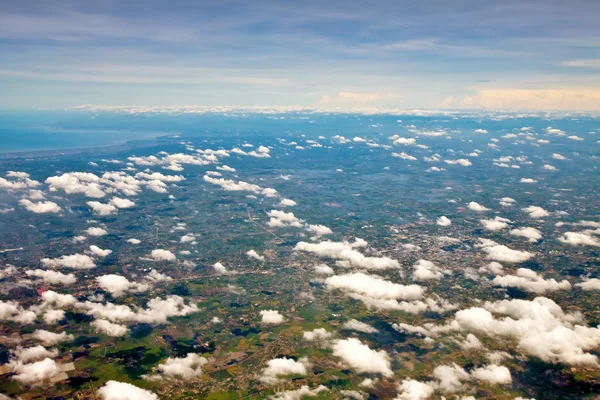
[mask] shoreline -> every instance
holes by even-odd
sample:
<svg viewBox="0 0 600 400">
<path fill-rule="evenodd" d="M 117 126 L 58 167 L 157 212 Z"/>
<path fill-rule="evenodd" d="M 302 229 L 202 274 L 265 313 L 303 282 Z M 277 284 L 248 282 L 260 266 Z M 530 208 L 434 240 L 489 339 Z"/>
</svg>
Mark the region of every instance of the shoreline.
<svg viewBox="0 0 600 400">
<path fill-rule="evenodd" d="M 61 149 L 55 149 L 24 151 L 18 151 L 0 152 L 0 161 L 9 160 L 13 160 L 31 158 L 40 158 L 61 155 L 68 155 L 83 154 L 93 152 L 96 154 L 108 154 L 121 151 L 125 151 L 137 148 L 151 147 L 159 144 L 164 143 L 170 139 L 180 139 L 167 136 L 159 136 L 152 139 L 132 140 L 127 141 L 124 143 L 116 145 L 96 146 Z"/>
</svg>

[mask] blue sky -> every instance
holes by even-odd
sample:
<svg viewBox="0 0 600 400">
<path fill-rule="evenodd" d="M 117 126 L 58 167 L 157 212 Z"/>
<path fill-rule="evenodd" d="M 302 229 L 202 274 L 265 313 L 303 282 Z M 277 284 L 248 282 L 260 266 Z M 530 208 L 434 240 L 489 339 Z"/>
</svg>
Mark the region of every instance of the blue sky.
<svg viewBox="0 0 600 400">
<path fill-rule="evenodd" d="M 83 104 L 106 105 L 255 105 L 337 108 L 459 108 L 600 110 L 600 2 L 591 0 L 559 1 L 552 0 L 464 1 L 453 0 L 405 1 L 211 1 L 56 1 L 5 0 L 0 3 L 0 107 L 67 107 Z"/>
</svg>

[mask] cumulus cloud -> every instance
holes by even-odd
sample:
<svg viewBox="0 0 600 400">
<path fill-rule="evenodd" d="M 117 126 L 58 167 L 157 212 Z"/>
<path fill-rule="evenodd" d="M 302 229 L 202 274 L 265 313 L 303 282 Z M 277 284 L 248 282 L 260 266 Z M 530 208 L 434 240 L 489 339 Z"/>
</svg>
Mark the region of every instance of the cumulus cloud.
<svg viewBox="0 0 600 400">
<path fill-rule="evenodd" d="M 520 182 L 523 183 L 536 183 L 537 181 L 537 180 L 530 178 L 521 178 Z"/>
<path fill-rule="evenodd" d="M 310 365 L 307 358 L 302 358 L 297 361 L 289 358 L 277 358 L 268 361 L 266 369 L 262 372 L 261 381 L 268 384 L 275 384 L 279 382 L 278 376 L 287 375 L 298 375 L 305 376 L 307 373 L 307 369 Z"/>
<path fill-rule="evenodd" d="M 532 270 L 524 268 L 518 268 L 515 275 L 498 276 L 493 279 L 493 284 L 504 287 L 516 287 L 532 293 L 542 294 L 548 291 L 554 291 L 564 289 L 570 289 L 571 285 L 566 279 L 559 282 L 554 279 L 545 279 Z"/>
<path fill-rule="evenodd" d="M 308 385 L 303 385 L 298 389 L 279 392 L 274 395 L 270 396 L 269 399 L 274 400 L 299 400 L 303 399 L 307 397 L 314 397 L 325 391 L 329 390 L 326 386 L 320 385 L 314 389 L 310 389 Z"/>
<path fill-rule="evenodd" d="M 50 270 L 45 270 L 38 269 L 32 270 L 25 271 L 26 275 L 28 276 L 40 278 L 45 282 L 52 284 L 59 285 L 70 285 L 75 283 L 76 279 L 75 275 L 71 274 L 64 274 L 56 271 Z"/>
<path fill-rule="evenodd" d="M 510 225 L 507 224 L 513 222 L 508 219 L 497 216 L 493 219 L 484 219 L 480 220 L 480 222 L 483 226 L 485 230 L 494 231 L 501 230 L 506 228 Z"/>
<path fill-rule="evenodd" d="M 107 234 L 108 233 L 105 229 L 98 227 L 90 227 L 85 231 L 88 235 L 97 237 L 98 236 L 103 236 Z"/>
<path fill-rule="evenodd" d="M 516 236 L 523 237 L 527 238 L 530 242 L 536 242 L 542 238 L 542 234 L 541 233 L 538 229 L 530 227 L 523 227 L 525 228 L 513 229 L 510 232 L 511 235 Z"/>
<path fill-rule="evenodd" d="M 512 384 L 512 377 L 510 372 L 508 368 L 501 366 L 491 364 L 486 366 L 474 369 L 471 373 L 472 377 L 478 380 L 493 384 Z"/>
<path fill-rule="evenodd" d="M 218 262 L 214 264 L 213 263 L 213 268 L 217 274 L 226 274 L 227 272 L 227 270 L 224 265 L 219 262 Z"/>
<path fill-rule="evenodd" d="M 285 198 L 280 201 L 279 205 L 284 207 L 289 206 L 296 206 L 297 204 L 296 202 L 290 199 L 285 199 Z"/>
<path fill-rule="evenodd" d="M 62 267 L 74 269 L 90 269 L 96 266 L 92 258 L 87 255 L 79 254 L 74 254 L 72 255 L 64 255 L 58 258 L 51 259 L 49 258 L 45 258 L 41 259 L 42 264 L 47 267 L 53 268 Z"/>
<path fill-rule="evenodd" d="M 70 341 L 74 340 L 74 335 L 68 334 L 64 331 L 60 333 L 56 333 L 44 330 L 37 329 L 39 330 L 33 331 L 32 338 L 41 342 L 45 345 L 50 346 L 58 344 L 58 343 Z"/>
<path fill-rule="evenodd" d="M 379 330 L 366 323 L 359 321 L 355 319 L 351 319 L 351 320 L 346 321 L 343 326 L 344 330 L 345 329 L 366 333 L 375 333 L 379 332 Z"/>
<path fill-rule="evenodd" d="M 92 320 L 91 324 L 97 331 L 102 333 L 108 336 L 115 337 L 120 337 L 125 335 L 130 331 L 126 326 L 119 324 L 110 322 L 106 320 L 101 319 L 97 319 L 93 321 Z"/>
<path fill-rule="evenodd" d="M 312 341 L 318 340 L 319 341 L 323 341 L 328 339 L 332 337 L 334 335 L 330 332 L 329 332 L 323 328 L 318 328 L 311 331 L 306 331 L 303 333 L 303 337 L 305 340 Z"/>
<path fill-rule="evenodd" d="M 99 257 L 105 257 L 112 253 L 112 250 L 105 249 L 101 249 L 101 248 L 95 245 L 91 245 L 89 249 L 95 255 Z"/>
<path fill-rule="evenodd" d="M 445 216 L 441 216 L 436 220 L 437 225 L 445 227 L 446 226 L 450 226 L 451 224 L 451 220 Z"/>
<path fill-rule="evenodd" d="M 262 323 L 267 324 L 271 324 L 275 325 L 283 323 L 286 319 L 276 310 L 261 310 L 260 313 L 262 320 L 261 318 Z"/>
<path fill-rule="evenodd" d="M 20 205 L 29 211 L 40 214 L 45 213 L 57 213 L 61 211 L 61 207 L 55 203 L 50 201 L 33 202 L 27 199 L 21 199 L 19 202 Z"/>
<path fill-rule="evenodd" d="M 57 358 L 59 353 L 57 349 L 53 349 L 49 350 L 44 347 L 40 345 L 31 347 L 25 348 L 19 346 L 14 350 L 11 351 L 11 356 L 17 360 L 17 362 L 25 363 L 29 363 L 34 361 L 38 361 L 47 358 Z"/>
<path fill-rule="evenodd" d="M 475 202 L 471 202 L 467 205 L 469 209 L 474 211 L 479 212 L 489 211 L 489 208 L 487 208 Z"/>
<path fill-rule="evenodd" d="M 488 254 L 487 258 L 491 260 L 503 262 L 517 263 L 526 261 L 533 257 L 533 253 L 528 252 L 526 251 L 514 250 L 504 245 L 500 245 L 490 240 L 484 239 L 479 239 L 480 243 L 477 247 L 482 247 L 482 250 Z"/>
<path fill-rule="evenodd" d="M 121 297 L 128 293 L 135 293 L 147 291 L 150 287 L 149 285 L 130 281 L 126 278 L 122 276 L 114 274 L 110 274 L 96 277 L 96 281 L 100 288 L 111 294 L 114 297 Z"/>
<path fill-rule="evenodd" d="M 531 218 L 541 218 L 550 215 L 546 210 L 541 207 L 537 206 L 530 206 L 522 209 L 527 212 Z"/>
<path fill-rule="evenodd" d="M 149 256 L 150 259 L 156 261 L 174 261 L 176 260 L 176 256 L 171 251 L 162 249 L 156 249 L 152 250 Z"/>
<path fill-rule="evenodd" d="M 270 210 L 267 214 L 270 218 L 268 225 L 272 227 L 302 227 L 304 221 L 299 219 L 291 212 L 287 212 L 276 210 Z"/>
<path fill-rule="evenodd" d="M 332 234 L 333 232 L 329 227 L 322 225 L 317 225 L 309 224 L 306 229 L 310 232 L 314 234 L 315 236 L 320 237 L 320 236 Z"/>
<path fill-rule="evenodd" d="M 444 162 L 450 165 L 460 165 L 465 167 L 470 166 L 473 164 L 467 159 L 458 159 L 456 160 L 444 160 Z"/>
<path fill-rule="evenodd" d="M 418 260 L 418 262 L 413 265 L 414 272 L 413 273 L 413 279 L 417 281 L 439 280 L 445 275 L 451 274 L 451 270 L 441 268 L 437 266 L 432 262 L 427 260 Z"/>
<path fill-rule="evenodd" d="M 579 365 L 598 366 L 597 356 L 588 352 L 600 345 L 600 329 L 584 326 L 581 314 L 577 313 L 566 313 L 553 301 L 544 297 L 537 297 L 532 301 L 517 299 L 487 302 L 481 307 L 475 307 L 459 311 L 455 315 L 452 325 L 457 329 L 479 335 L 495 336 L 514 338 L 517 342 L 517 349 L 522 353 L 528 356 L 535 357 L 549 363 L 562 363 L 572 365 Z M 496 319 L 492 313 L 500 314 L 507 317 Z"/>
<path fill-rule="evenodd" d="M 587 279 L 582 282 L 576 284 L 576 286 L 583 288 L 581 289 L 586 291 L 595 290 L 600 290 L 600 279 L 594 278 L 590 279 Z"/>
<path fill-rule="evenodd" d="M 256 194 L 262 194 L 268 197 L 272 197 L 276 195 L 277 191 L 271 188 L 263 188 L 257 185 L 248 183 L 243 181 L 239 181 L 237 182 L 229 179 L 219 178 L 214 178 L 206 174 L 203 179 L 208 183 L 220 186 L 223 189 L 227 191 L 247 191 Z"/>
<path fill-rule="evenodd" d="M 431 397 L 435 391 L 435 387 L 430 383 L 426 383 L 411 379 L 405 379 L 398 385 L 398 389 L 399 393 L 397 399 L 398 400 L 425 400 Z"/>
<path fill-rule="evenodd" d="M 207 359 L 195 353 L 188 353 L 185 357 L 177 358 L 173 358 L 169 357 L 164 363 L 158 365 L 157 369 L 159 374 L 155 375 L 145 376 L 147 379 L 154 380 L 168 379 L 187 380 L 191 380 L 199 377 L 204 374 L 202 367 L 208 363 Z"/>
<path fill-rule="evenodd" d="M 88 201 L 87 204 L 94 212 L 97 215 L 102 216 L 106 216 L 110 215 L 118 213 L 117 212 L 117 207 L 111 204 L 101 203 L 97 201 Z"/>
<path fill-rule="evenodd" d="M 26 364 L 16 361 L 9 363 L 9 367 L 16 373 L 11 378 L 15 380 L 27 384 L 41 384 L 49 381 L 61 373 L 62 371 L 57 363 L 53 360 L 49 358 L 45 358 L 44 360 Z"/>
<path fill-rule="evenodd" d="M 332 275 L 334 274 L 334 270 L 330 267 L 325 264 L 318 264 L 320 265 L 315 265 L 314 269 L 315 273 L 325 275 Z"/>
<path fill-rule="evenodd" d="M 355 293 L 373 298 L 384 299 L 394 299 L 413 300 L 422 299 L 424 292 L 423 288 L 417 285 L 403 285 L 384 280 L 380 277 L 368 275 L 361 273 L 356 273 L 352 274 L 340 275 L 331 276 L 324 281 L 329 289 L 337 289 Z"/>
<path fill-rule="evenodd" d="M 364 247 L 368 244 L 364 240 L 358 239 L 351 243 L 346 241 L 342 242 L 337 242 L 327 241 L 316 243 L 298 242 L 295 247 L 295 251 L 303 251 L 313 253 L 321 257 L 333 258 L 339 260 L 338 264 L 345 267 L 354 267 L 378 270 L 393 268 L 400 268 L 399 262 L 388 257 L 369 257 L 365 256 L 356 250 L 357 247 Z"/>
<path fill-rule="evenodd" d="M 361 373 L 371 373 L 380 374 L 386 377 L 391 377 L 393 374 L 389 355 L 383 350 L 378 351 L 371 349 L 368 345 L 364 344 L 359 340 L 354 338 L 342 339 L 334 343 L 332 347 L 334 355 L 342 359 L 347 364 Z"/>
<path fill-rule="evenodd" d="M 594 237 L 586 232 L 566 232 L 558 239 L 563 243 L 572 245 L 577 246 L 585 245 L 590 246 L 600 247 L 600 240 Z"/>
<path fill-rule="evenodd" d="M 24 309 L 18 302 L 12 301 L 0 301 L 0 321 L 12 321 L 23 324 L 28 324 L 34 322 L 36 319 L 36 314 L 32 311 Z"/>
<path fill-rule="evenodd" d="M 99 183 L 101 178 L 91 173 L 77 172 L 73 172 L 71 173 L 66 173 L 60 176 L 56 176 L 50 177 L 45 180 L 45 183 L 49 184 L 51 191 L 62 190 L 67 194 L 73 194 L 75 193 L 82 194 L 88 197 L 97 198 L 101 198 L 105 196 L 105 192 L 102 190 L 102 186 Z"/>
<path fill-rule="evenodd" d="M 255 250 L 252 249 L 248 251 L 247 250 L 246 255 L 250 258 L 252 258 L 260 261 L 264 261 L 265 257 L 258 254 Z"/>
<path fill-rule="evenodd" d="M 132 200 L 117 197 L 113 197 L 110 201 L 110 205 L 112 205 L 115 207 L 122 209 L 130 208 L 135 206 L 135 202 L 131 201 Z"/>
<path fill-rule="evenodd" d="M 143 389 L 128 383 L 121 382 L 110 380 L 98 390 L 99 399 L 106 400 L 157 400 L 159 399 L 157 395 L 148 390 Z"/>
<path fill-rule="evenodd" d="M 166 323 L 169 317 L 186 316 L 199 311 L 197 305 L 192 303 L 186 305 L 183 298 L 179 296 L 173 295 L 162 299 L 158 297 L 153 298 L 146 304 L 146 308 L 136 307 L 132 307 L 122 304 L 119 305 L 111 303 L 103 304 L 89 301 L 76 303 L 75 307 L 83 310 L 86 314 L 91 315 L 98 319 L 105 319 L 112 322 L 123 323 L 129 322 L 161 324 Z"/>
</svg>

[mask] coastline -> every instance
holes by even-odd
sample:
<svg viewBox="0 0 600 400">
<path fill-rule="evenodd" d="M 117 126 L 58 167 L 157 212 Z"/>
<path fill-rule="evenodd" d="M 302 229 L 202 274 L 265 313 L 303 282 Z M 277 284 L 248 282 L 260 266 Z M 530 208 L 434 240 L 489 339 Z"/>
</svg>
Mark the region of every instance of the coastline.
<svg viewBox="0 0 600 400">
<path fill-rule="evenodd" d="M 0 161 L 9 160 L 40 158 L 64 155 L 68 155 L 83 154 L 92 152 L 96 154 L 108 154 L 122 151 L 126 151 L 138 148 L 150 147 L 164 143 L 170 139 L 176 139 L 168 136 L 159 136 L 153 139 L 131 140 L 121 144 L 116 145 L 96 146 L 59 149 L 53 149 L 26 151 L 0 152 Z"/>
</svg>

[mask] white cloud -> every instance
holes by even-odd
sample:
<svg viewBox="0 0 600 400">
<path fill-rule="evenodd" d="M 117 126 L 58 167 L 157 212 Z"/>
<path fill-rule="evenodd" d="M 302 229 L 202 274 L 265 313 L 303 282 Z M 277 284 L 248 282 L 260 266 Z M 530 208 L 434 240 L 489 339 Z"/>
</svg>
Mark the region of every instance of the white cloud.
<svg viewBox="0 0 600 400">
<path fill-rule="evenodd" d="M 514 236 L 518 236 L 527 238 L 531 242 L 536 242 L 543 237 L 541 233 L 538 229 L 530 227 L 523 227 L 525 228 L 513 229 L 509 233 Z"/>
<path fill-rule="evenodd" d="M 20 199 L 19 204 L 29 211 L 40 214 L 43 213 L 57 213 L 61 211 L 61 207 L 55 203 L 50 201 L 33 202 L 27 199 Z"/>
<path fill-rule="evenodd" d="M 317 340 L 322 341 L 326 340 L 332 337 L 334 335 L 330 332 L 329 332 L 323 328 L 318 328 L 311 331 L 306 331 L 302 334 L 304 339 L 309 341 L 313 341 Z"/>
<path fill-rule="evenodd" d="M 90 251 L 95 255 L 99 257 L 105 257 L 111 254 L 112 252 L 112 250 L 105 249 L 101 249 L 101 248 L 95 245 L 91 245 L 90 247 Z"/>
<path fill-rule="evenodd" d="M 451 270 L 441 268 L 437 266 L 431 261 L 421 259 L 416 262 L 413 266 L 414 271 L 413 274 L 413 279 L 417 281 L 439 280 L 445 275 L 451 274 Z"/>
<path fill-rule="evenodd" d="M 325 391 L 329 390 L 326 386 L 320 385 L 314 389 L 310 389 L 308 385 L 303 385 L 298 389 L 279 392 L 269 397 L 269 399 L 274 400 L 299 400 L 303 399 L 307 397 L 314 397 Z"/>
<path fill-rule="evenodd" d="M 479 221 L 484 227 L 484 229 L 491 231 L 495 231 L 504 229 L 508 227 L 508 223 L 509 223 L 513 222 L 508 219 L 497 216 L 493 219 L 489 219 L 487 220 L 483 219 Z"/>
<path fill-rule="evenodd" d="M 451 220 L 445 216 L 441 216 L 436 220 L 437 225 L 445 227 L 446 226 L 450 226 L 451 224 Z"/>
<path fill-rule="evenodd" d="M 516 287 L 532 293 L 542 294 L 548 291 L 554 291 L 562 289 L 570 289 L 571 285 L 566 279 L 559 282 L 554 279 L 549 279 L 545 280 L 533 270 L 522 268 L 518 268 L 515 275 L 496 276 L 494 279 L 492 284 L 504 287 Z"/>
<path fill-rule="evenodd" d="M 537 206 L 530 206 L 522 209 L 527 212 L 528 212 L 530 217 L 533 218 L 540 218 L 545 217 L 550 215 L 548 211 L 547 211 L 541 207 Z"/>
<path fill-rule="evenodd" d="M 379 332 L 379 330 L 366 323 L 359 321 L 355 319 L 352 319 L 347 321 L 343 324 L 343 328 L 345 329 L 366 333 L 375 333 Z"/>
<path fill-rule="evenodd" d="M 67 173 L 60 176 L 56 176 L 50 177 L 45 180 L 45 183 L 49 184 L 51 192 L 59 189 L 63 190 L 66 194 L 72 194 L 76 193 L 83 194 L 88 197 L 97 198 L 101 198 L 105 196 L 105 194 L 100 184 L 99 185 L 100 178 L 92 173 L 77 172 Z"/>
<path fill-rule="evenodd" d="M 283 323 L 286 319 L 276 310 L 262 310 L 260 311 L 261 319 L 262 317 L 261 322 L 265 324 L 271 324 L 275 325 Z"/>
<path fill-rule="evenodd" d="M 466 167 L 470 166 L 473 164 L 467 159 L 458 159 L 456 160 L 444 160 L 444 162 L 450 165 L 460 165 Z"/>
<path fill-rule="evenodd" d="M 312 225 L 312 224 L 307 226 L 307 231 L 308 231 L 314 234 L 315 236 L 319 237 L 325 235 L 332 234 L 333 232 L 329 227 L 322 225 Z"/>
<path fill-rule="evenodd" d="M 487 134 L 488 132 L 487 130 L 483 129 L 476 129 L 475 128 L 474 133 L 478 133 Z"/>
<path fill-rule="evenodd" d="M 95 278 L 100 288 L 111 294 L 114 297 L 121 297 L 130 292 L 134 293 L 147 291 L 150 287 L 149 285 L 130 281 L 126 278 L 122 276 L 114 274 L 100 276 Z"/>
<path fill-rule="evenodd" d="M 288 199 L 285 198 L 281 200 L 279 204 L 284 207 L 287 206 L 296 206 L 297 204 L 295 201 Z"/>
<path fill-rule="evenodd" d="M 355 369 L 360 373 L 374 373 L 381 374 L 386 377 L 391 377 L 393 374 L 389 355 L 383 350 L 377 351 L 369 348 L 369 346 L 354 338 L 339 340 L 333 344 L 333 355 L 341 358 L 346 364 Z"/>
<path fill-rule="evenodd" d="M 521 178 L 520 182 L 523 183 L 536 183 L 537 181 L 537 180 L 530 178 Z"/>
<path fill-rule="evenodd" d="M 264 261 L 265 257 L 258 254 L 255 250 L 252 249 L 248 251 L 247 250 L 246 255 L 250 258 L 252 258 L 260 261 Z"/>
<path fill-rule="evenodd" d="M 207 359 L 195 353 L 188 353 L 186 357 L 178 358 L 173 358 L 169 357 L 164 363 L 158 365 L 157 369 L 160 374 L 147 376 L 147 378 L 153 380 L 168 379 L 189 380 L 197 378 L 204 374 L 202 367 L 208 363 Z"/>
<path fill-rule="evenodd" d="M 95 237 L 99 236 L 103 236 L 107 234 L 108 233 L 105 229 L 98 227 L 91 227 L 84 231 L 90 236 L 95 236 Z"/>
<path fill-rule="evenodd" d="M 162 249 L 156 249 L 152 250 L 149 257 L 153 260 L 156 261 L 174 261 L 176 260 L 176 256 L 171 251 Z"/>
<path fill-rule="evenodd" d="M 500 245 L 492 241 L 480 239 L 481 244 L 477 247 L 482 247 L 484 252 L 488 254 L 487 258 L 491 260 L 514 263 L 523 262 L 528 260 L 533 257 L 532 253 L 525 251 L 514 250 L 504 245 Z"/>
<path fill-rule="evenodd" d="M 50 270 L 45 270 L 37 269 L 35 270 L 31 270 L 25 271 L 26 275 L 29 276 L 41 278 L 45 282 L 57 285 L 70 285 L 75 283 L 76 279 L 75 275 L 71 274 L 64 274 L 56 271 Z"/>
<path fill-rule="evenodd" d="M 366 275 L 362 273 L 356 273 L 352 274 L 340 275 L 331 276 L 324 281 L 329 289 L 339 289 L 347 292 L 351 292 L 378 299 L 396 299 L 413 300 L 422 299 L 424 292 L 423 288 L 417 285 L 404 285 L 398 284 L 388 281 L 376 276 Z"/>
<path fill-rule="evenodd" d="M 157 400 L 159 399 L 157 395 L 148 390 L 143 389 L 128 383 L 111 380 L 99 389 L 97 390 L 101 400 Z"/>
<path fill-rule="evenodd" d="M 41 384 L 49 381 L 61 373 L 62 371 L 57 363 L 48 357 L 43 360 L 32 363 L 26 364 L 14 361 L 8 364 L 16 374 L 12 376 L 12 379 L 27 384 Z"/>
<path fill-rule="evenodd" d="M 397 157 L 406 160 L 417 160 L 417 158 L 408 154 L 404 152 L 400 152 L 402 153 L 392 153 L 393 158 L 394 157 Z"/>
<path fill-rule="evenodd" d="M 479 212 L 489 211 L 490 209 L 483 206 L 475 202 L 471 202 L 468 204 L 468 208 L 474 211 Z"/>
<path fill-rule="evenodd" d="M 314 268 L 315 273 L 325 275 L 332 275 L 334 274 L 334 270 L 330 267 L 325 264 L 317 264 L 319 265 L 315 265 Z"/>
<path fill-rule="evenodd" d="M 44 266 L 53 268 L 62 267 L 74 269 L 90 269 L 96 266 L 92 258 L 87 255 L 79 254 L 75 254 L 71 255 L 64 255 L 58 258 L 51 259 L 49 258 L 43 258 L 41 261 Z"/>
<path fill-rule="evenodd" d="M 134 238 L 131 238 L 127 240 L 128 243 L 136 245 L 141 243 L 142 242 L 138 239 Z"/>
<path fill-rule="evenodd" d="M 12 357 L 16 358 L 18 362 L 25 363 L 29 363 L 34 361 L 38 361 L 47 358 L 54 358 L 58 357 L 58 350 L 56 349 L 49 350 L 44 347 L 40 345 L 31 347 L 25 348 L 19 346 L 14 350 L 11 351 Z"/>
<path fill-rule="evenodd" d="M 347 242 L 335 242 L 327 241 L 316 243 L 298 242 L 294 250 L 310 252 L 322 257 L 338 259 L 338 264 L 345 267 L 356 267 L 370 269 L 380 270 L 400 267 L 399 262 L 388 257 L 367 257 L 354 249 L 358 247 L 364 247 L 368 244 L 364 240 L 358 239 L 353 243 Z"/>
<path fill-rule="evenodd" d="M 587 279 L 580 283 L 577 283 L 576 286 L 583 288 L 581 289 L 586 291 L 593 290 L 600 290 L 600 279 L 594 278 L 590 279 Z"/>
<path fill-rule="evenodd" d="M 199 311 L 197 305 L 193 303 L 186 305 L 183 298 L 174 294 L 163 299 L 156 297 L 147 302 L 146 308 L 136 307 L 133 309 L 129 306 L 122 304 L 117 305 L 112 303 L 103 304 L 89 301 L 76 303 L 75 307 L 83 310 L 86 314 L 91 315 L 98 319 L 105 319 L 114 322 L 137 322 L 161 324 L 166 323 L 169 317 L 182 316 L 186 316 Z"/>
<path fill-rule="evenodd" d="M 102 333 L 108 336 L 115 337 L 120 337 L 125 335 L 130 331 L 126 326 L 119 324 L 110 322 L 106 320 L 100 319 L 96 319 L 90 323 L 97 331 Z"/>
<path fill-rule="evenodd" d="M 460 330 L 479 335 L 497 336 L 513 338 L 517 341 L 517 349 L 523 354 L 552 363 L 563 363 L 571 365 L 579 365 L 598 366 L 598 357 L 585 351 L 595 349 L 600 343 L 600 329 L 588 327 L 582 324 L 582 317 L 580 313 L 567 314 L 553 301 L 544 297 L 538 297 L 531 301 L 517 299 L 492 302 L 487 302 L 482 307 L 476 307 L 458 311 L 455 315 L 455 320 L 451 325 Z M 495 319 L 491 312 L 507 316 L 501 319 Z"/>
<path fill-rule="evenodd" d="M 285 375 L 298 375 L 305 376 L 307 373 L 307 368 L 310 364 L 306 358 L 302 358 L 297 361 L 292 359 L 284 358 L 277 358 L 268 361 L 266 369 L 262 373 L 261 381 L 268 384 L 274 384 L 279 382 L 278 376 Z"/>
<path fill-rule="evenodd" d="M 217 274 L 226 274 L 227 272 L 227 270 L 224 265 L 219 262 L 218 262 L 214 264 L 213 263 L 213 268 Z"/>
<path fill-rule="evenodd" d="M 117 208 L 113 205 L 111 204 L 101 203 L 97 201 L 88 201 L 87 204 L 93 210 L 96 215 L 102 216 L 106 216 L 114 214 L 118 213 L 117 212 Z"/>
<path fill-rule="evenodd" d="M 572 245 L 576 246 L 583 245 L 591 246 L 600 247 L 600 240 L 592 236 L 586 232 L 566 232 L 558 239 L 563 243 Z"/>
<path fill-rule="evenodd" d="M 70 341 L 74 340 L 74 335 L 68 334 L 64 331 L 58 334 L 53 332 L 38 329 L 32 333 L 32 338 L 41 342 L 45 345 L 49 346 L 51 345 L 55 345 L 62 342 Z"/>
<path fill-rule="evenodd" d="M 399 396 L 398 394 L 397 400 L 425 400 L 430 398 L 433 394 L 435 390 L 434 386 L 430 383 L 424 383 L 416 380 L 410 379 L 405 379 L 398 386 Z"/>
<path fill-rule="evenodd" d="M 110 200 L 110 204 L 118 208 L 123 209 L 130 208 L 135 206 L 135 202 L 132 201 L 128 199 L 114 197 Z"/>
<path fill-rule="evenodd" d="M 552 157 L 553 159 L 562 160 L 567 160 L 567 158 L 562 155 L 557 153 L 553 153 Z"/>
<path fill-rule="evenodd" d="M 473 378 L 493 384 L 512 384 L 512 379 L 510 371 L 505 367 L 492 364 L 484 367 L 477 368 L 472 371 L 471 375 Z"/>
</svg>

